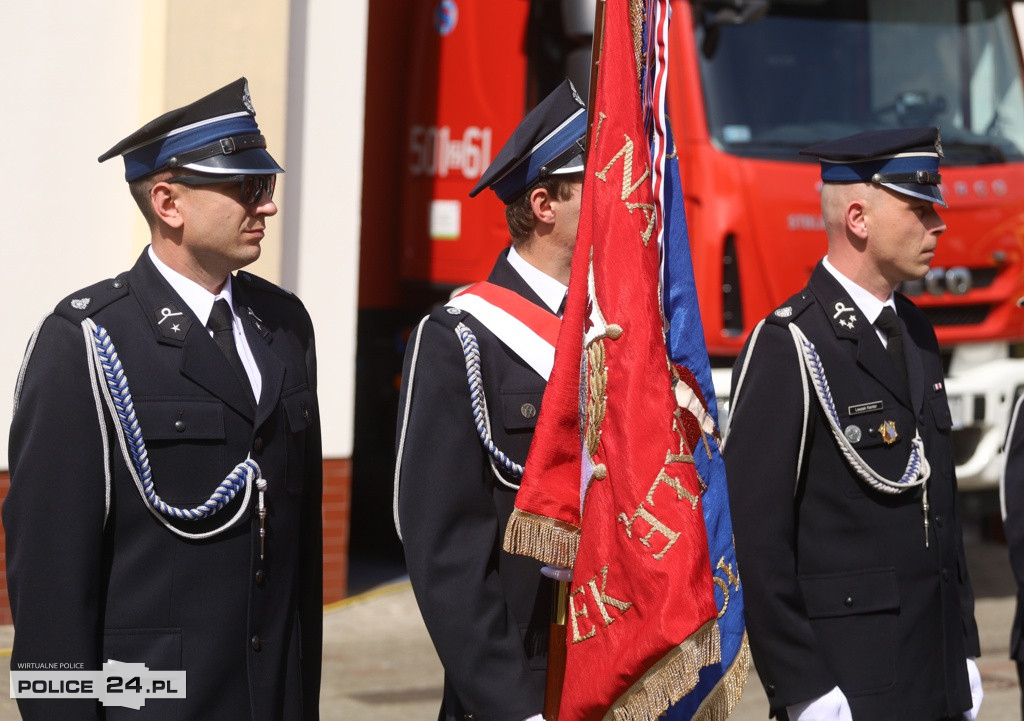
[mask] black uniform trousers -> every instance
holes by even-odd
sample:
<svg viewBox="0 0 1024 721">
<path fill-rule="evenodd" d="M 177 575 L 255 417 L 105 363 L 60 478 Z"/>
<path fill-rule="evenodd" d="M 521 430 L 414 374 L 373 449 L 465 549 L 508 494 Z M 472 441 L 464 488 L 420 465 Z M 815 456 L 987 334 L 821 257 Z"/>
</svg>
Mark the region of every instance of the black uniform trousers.
<svg viewBox="0 0 1024 721">
<path fill-rule="evenodd" d="M 25 720 L 148 719 L 259 721 L 318 719 L 322 634 L 321 448 L 313 335 L 308 313 L 293 295 L 242 271 L 234 277 L 233 296 L 263 381 L 258 407 L 252 406 L 240 379 L 202 325 L 144 254 L 131 271 L 68 296 L 44 322 L 23 369 L 23 383 L 10 434 L 11 488 L 2 509 L 7 543 L 7 581 L 16 631 L 11 664 L 62 662 L 99 670 L 107 659 L 145 664 L 152 670 L 185 670 L 187 687 L 184 700 L 148 700 L 141 710 L 102 706 L 95 700 L 27 700 L 18 704 Z M 265 559 L 260 558 L 255 488 L 240 522 L 221 534 L 199 540 L 183 539 L 161 524 L 144 502 L 119 446 L 110 414 L 93 393 L 82 321 L 88 317 L 108 331 L 122 363 L 150 460 L 156 492 L 168 504 L 189 509 L 205 501 L 237 463 L 251 455 L 268 481 Z M 196 533 L 220 527 L 244 502 L 241 492 L 221 513 L 200 522 L 173 521 L 175 526 Z"/>
<path fill-rule="evenodd" d="M 399 430 L 407 405 L 409 417 L 400 459 L 401 471 L 396 485 L 398 519 L 409 572 L 418 605 L 445 671 L 444 697 L 439 720 L 460 721 L 470 716 L 481 721 L 520 721 L 542 710 L 550 603 L 550 582 L 541 576 L 539 561 L 506 553 L 502 548 L 505 528 L 516 498 L 515 479 L 495 477 L 474 426 L 465 359 L 455 328 L 461 322 L 473 329 L 479 344 L 482 376 L 495 445 L 519 464 L 524 464 L 536 421 L 536 412 L 522 411 L 527 404 L 538 411 L 546 381 L 468 313 L 440 307 L 425 320 L 418 344 L 413 337 L 407 350 L 399 414 Z M 501 254 L 488 280 L 542 305 L 541 301 Z"/>
<path fill-rule="evenodd" d="M 774 713 L 784 713 L 785 706 L 819 697 L 837 685 L 846 694 L 856 721 L 933 720 L 956 716 L 972 707 L 965 658 L 980 654 L 971 587 L 963 554 L 950 435 L 951 422 L 935 335 L 921 313 L 904 297 L 896 295 L 897 311 L 905 324 L 904 342 L 910 387 L 905 385 L 874 330 L 839 283 L 819 263 L 806 288 L 768 317 L 753 348 L 748 343 L 734 370 L 732 415 L 724 452 L 751 651 Z M 804 433 L 804 373 L 788 326 L 795 323 L 814 345 L 830 390 L 841 431 L 870 466 L 888 479 L 899 479 L 905 470 L 915 429 L 920 432 L 932 474 L 927 484 L 929 528 L 926 546 L 921 489 L 890 495 L 871 488 L 855 474 L 841 452 L 813 388 L 809 389 L 809 419 Z M 886 444 L 885 421 L 892 423 L 899 438 Z M 737 397 L 735 387 L 745 361 L 750 361 Z"/>
</svg>

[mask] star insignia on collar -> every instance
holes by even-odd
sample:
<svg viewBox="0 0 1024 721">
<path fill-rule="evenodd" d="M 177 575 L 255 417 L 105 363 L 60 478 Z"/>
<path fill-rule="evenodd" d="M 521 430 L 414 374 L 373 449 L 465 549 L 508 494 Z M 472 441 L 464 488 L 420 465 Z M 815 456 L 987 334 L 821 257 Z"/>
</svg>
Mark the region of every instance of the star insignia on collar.
<svg viewBox="0 0 1024 721">
<path fill-rule="evenodd" d="M 855 322 L 857 317 L 856 315 L 852 315 L 846 318 L 839 320 L 839 324 L 844 327 L 848 329 L 853 330 L 855 326 Z"/>
<path fill-rule="evenodd" d="M 167 303 L 154 309 L 153 313 L 159 333 L 166 338 L 180 340 L 185 337 L 191 326 L 192 322 L 188 316 L 173 303 Z"/>
</svg>

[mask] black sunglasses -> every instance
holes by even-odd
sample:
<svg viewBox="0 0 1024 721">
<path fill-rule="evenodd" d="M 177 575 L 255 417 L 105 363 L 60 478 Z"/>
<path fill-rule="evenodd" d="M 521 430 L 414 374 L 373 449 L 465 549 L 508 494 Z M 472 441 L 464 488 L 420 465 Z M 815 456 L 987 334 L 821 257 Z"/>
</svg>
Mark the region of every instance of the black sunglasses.
<svg viewBox="0 0 1024 721">
<path fill-rule="evenodd" d="M 259 204 L 264 197 L 266 201 L 272 200 L 276 184 L 276 174 L 257 175 L 243 174 L 221 176 L 209 175 L 185 175 L 168 178 L 165 182 L 172 183 L 178 183 L 190 186 L 200 186 L 220 184 L 239 184 L 241 188 L 241 200 L 243 204 L 252 206 Z"/>
</svg>

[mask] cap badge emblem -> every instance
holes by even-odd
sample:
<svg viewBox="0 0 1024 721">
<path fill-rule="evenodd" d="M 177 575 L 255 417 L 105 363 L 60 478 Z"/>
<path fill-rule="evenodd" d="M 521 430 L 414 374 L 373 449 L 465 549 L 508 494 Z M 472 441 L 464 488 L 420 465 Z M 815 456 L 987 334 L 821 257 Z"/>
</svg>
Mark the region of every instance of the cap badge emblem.
<svg viewBox="0 0 1024 721">
<path fill-rule="evenodd" d="M 87 297 L 83 298 L 72 299 L 69 304 L 74 308 L 78 310 L 85 310 L 89 305 L 92 298 Z"/>
<path fill-rule="evenodd" d="M 247 111 L 250 115 L 255 116 L 255 111 L 251 101 L 248 84 L 247 81 L 244 85 L 242 98 L 242 102 L 245 107 Z"/>
<path fill-rule="evenodd" d="M 895 422 L 890 420 L 885 420 L 877 429 L 884 444 L 891 445 L 899 439 L 899 435 L 895 426 Z"/>
</svg>

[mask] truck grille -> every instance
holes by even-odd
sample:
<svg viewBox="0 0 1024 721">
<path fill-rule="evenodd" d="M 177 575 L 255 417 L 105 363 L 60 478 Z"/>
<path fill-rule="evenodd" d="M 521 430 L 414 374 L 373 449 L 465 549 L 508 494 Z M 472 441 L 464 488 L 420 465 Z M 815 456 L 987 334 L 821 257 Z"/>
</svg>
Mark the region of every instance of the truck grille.
<svg viewBox="0 0 1024 721">
<path fill-rule="evenodd" d="M 943 307 L 920 307 L 931 324 L 936 327 L 979 324 L 985 321 L 990 311 L 990 306 L 985 304 L 974 304 Z"/>
</svg>

